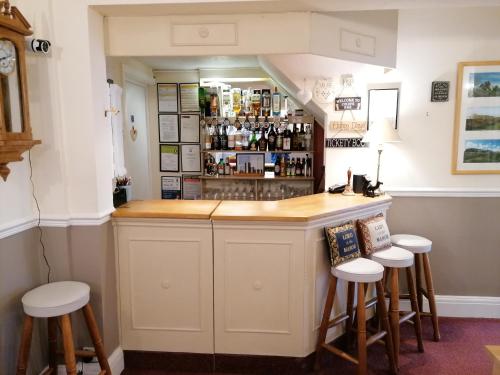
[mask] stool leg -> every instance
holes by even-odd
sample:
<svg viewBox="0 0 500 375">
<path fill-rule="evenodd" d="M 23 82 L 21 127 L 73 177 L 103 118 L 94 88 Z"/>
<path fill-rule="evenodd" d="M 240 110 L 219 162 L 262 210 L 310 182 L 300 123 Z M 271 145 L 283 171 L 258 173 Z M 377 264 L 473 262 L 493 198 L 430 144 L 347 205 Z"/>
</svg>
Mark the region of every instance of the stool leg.
<svg viewBox="0 0 500 375">
<path fill-rule="evenodd" d="M 55 317 L 49 317 L 48 320 L 48 331 L 49 353 L 49 369 L 57 370 L 57 321 Z"/>
<path fill-rule="evenodd" d="M 62 331 L 63 342 L 64 346 L 64 353 L 66 368 L 66 373 L 69 375 L 76 375 L 76 363 L 75 352 L 72 333 L 71 322 L 68 313 L 59 317 Z"/>
<path fill-rule="evenodd" d="M 421 254 L 416 253 L 414 257 L 415 272 L 416 286 L 417 298 L 419 310 L 421 313 L 423 310 L 423 302 L 422 285 L 422 281 L 421 260 Z"/>
<path fill-rule="evenodd" d="M 106 370 L 105 375 L 112 375 L 111 370 L 105 353 L 104 346 L 95 318 L 91 305 L 88 304 L 83 307 L 83 311 L 86 323 L 89 330 L 101 370 Z"/>
<path fill-rule="evenodd" d="M 438 323 L 438 318 L 435 300 L 435 295 L 432 276 L 428 254 L 426 252 L 423 256 L 423 264 L 428 296 L 430 312 L 432 317 L 432 321 L 434 333 L 434 341 L 440 341 L 440 335 Z"/>
<path fill-rule="evenodd" d="M 330 274 L 329 275 L 329 284 L 328 291 L 323 314 L 322 321 L 319 330 L 317 345 L 316 349 L 315 368 L 318 371 L 320 367 L 320 355 L 322 347 L 322 344 L 324 344 L 326 339 L 331 312 L 333 305 L 336 292 L 337 278 Z"/>
<path fill-rule="evenodd" d="M 366 334 L 366 327 L 365 294 L 365 283 L 358 283 L 357 314 L 357 328 L 358 332 L 357 336 L 358 340 L 358 364 L 357 375 L 363 375 L 367 374 L 367 357 Z"/>
<path fill-rule="evenodd" d="M 391 329 L 389 323 L 387 309 L 385 299 L 385 293 L 383 285 L 383 281 L 376 282 L 377 298 L 377 308 L 379 316 L 379 320 L 382 327 L 387 333 L 385 340 L 386 350 L 389 360 L 391 373 L 395 374 L 397 371 L 396 365 L 394 357 L 394 347 Z"/>
<path fill-rule="evenodd" d="M 28 315 L 24 316 L 23 328 L 20 346 L 18 355 L 17 368 L 17 375 L 24 375 L 26 374 L 29 356 L 32 337 L 33 323 L 33 317 Z"/>
<path fill-rule="evenodd" d="M 355 283 L 353 282 L 348 282 L 347 304 L 346 313 L 348 316 L 346 323 L 346 325 L 347 347 L 350 348 L 352 343 L 352 339 L 353 317 L 353 311 L 354 299 Z"/>
<path fill-rule="evenodd" d="M 424 348 L 422 338 L 422 333 L 420 313 L 418 306 L 417 299 L 416 291 L 411 270 L 411 267 L 406 267 L 406 274 L 411 303 L 411 307 L 415 314 L 413 321 L 418 345 L 419 352 L 424 352 Z"/>
<path fill-rule="evenodd" d="M 395 359 L 396 367 L 399 368 L 399 348 L 400 344 L 399 323 L 399 291 L 398 268 L 391 268 L 391 280 L 390 303 L 390 320 L 394 345 L 394 355 Z"/>
</svg>

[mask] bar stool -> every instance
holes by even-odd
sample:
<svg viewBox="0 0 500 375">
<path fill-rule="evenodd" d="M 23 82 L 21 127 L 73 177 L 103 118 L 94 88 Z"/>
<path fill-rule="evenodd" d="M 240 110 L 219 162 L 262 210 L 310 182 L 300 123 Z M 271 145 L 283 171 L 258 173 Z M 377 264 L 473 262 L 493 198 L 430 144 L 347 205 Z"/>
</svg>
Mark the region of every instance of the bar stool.
<svg viewBox="0 0 500 375">
<path fill-rule="evenodd" d="M 103 342 L 100 335 L 92 308 L 89 303 L 90 295 L 90 287 L 85 283 L 70 281 L 47 283 L 28 292 L 22 298 L 23 309 L 25 313 L 22 336 L 18 357 L 17 368 L 17 375 L 25 375 L 27 370 L 33 327 L 33 318 L 48 318 L 49 367 L 44 374 L 57 374 L 57 327 L 59 322 L 62 333 L 66 371 L 68 375 L 76 375 L 76 363 L 75 354 L 79 356 L 97 356 L 101 370 L 99 375 L 112 375 L 105 353 Z M 75 351 L 72 334 L 70 313 L 82 309 L 84 317 L 96 352 L 86 351 Z"/>
<path fill-rule="evenodd" d="M 325 349 L 345 359 L 357 364 L 357 375 L 363 375 L 367 373 L 367 347 L 385 336 L 385 341 L 387 354 L 389 358 L 391 372 L 396 374 L 396 365 L 393 350 L 392 336 L 389 324 L 382 282 L 384 268 L 376 262 L 363 258 L 356 258 L 332 268 L 329 277 L 329 287 L 318 338 L 316 353 L 315 368 L 318 372 L 320 365 L 320 350 Z M 354 291 L 356 282 L 358 287 L 357 304 L 357 327 L 358 357 L 356 358 L 325 342 L 328 329 L 346 321 L 346 331 L 348 338 L 352 329 Z M 376 283 L 378 311 L 383 330 L 367 338 L 365 294 L 368 283 Z M 330 321 L 330 317 L 335 297 L 338 278 L 348 282 L 348 301 L 347 312 Z"/>
<path fill-rule="evenodd" d="M 410 252 L 404 249 L 392 245 L 389 249 L 376 251 L 371 255 L 371 259 L 385 267 L 385 275 L 384 284 L 390 276 L 390 299 L 389 316 L 394 346 L 394 352 L 396 368 L 399 366 L 400 324 L 413 318 L 413 323 L 415 330 L 419 352 L 424 352 L 420 317 L 415 287 L 411 270 L 414 260 L 414 255 Z M 406 274 L 410 296 L 412 311 L 400 316 L 399 303 L 399 279 L 398 270 L 403 267 L 406 271 Z"/>
<path fill-rule="evenodd" d="M 424 237 L 407 234 L 397 234 L 391 236 L 391 242 L 396 246 L 398 246 L 412 252 L 415 256 L 415 272 L 417 295 L 418 304 L 421 316 L 431 317 L 433 326 L 434 336 L 434 341 L 440 341 L 440 334 L 438 322 L 438 316 L 436 306 L 432 275 L 428 254 L 432 248 L 432 241 Z M 428 300 L 430 313 L 423 312 L 423 294 Z M 421 275 L 421 262 L 423 262 L 424 274 L 426 286 L 426 289 L 423 289 Z"/>
</svg>

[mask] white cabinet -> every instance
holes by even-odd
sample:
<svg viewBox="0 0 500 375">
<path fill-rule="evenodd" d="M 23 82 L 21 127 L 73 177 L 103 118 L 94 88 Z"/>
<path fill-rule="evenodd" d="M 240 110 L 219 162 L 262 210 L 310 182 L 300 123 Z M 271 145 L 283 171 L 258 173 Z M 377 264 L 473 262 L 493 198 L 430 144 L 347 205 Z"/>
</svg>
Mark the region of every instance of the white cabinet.
<svg viewBox="0 0 500 375">
<path fill-rule="evenodd" d="M 121 219 L 114 221 L 115 231 L 119 291 L 121 344 L 123 349 L 180 352 L 213 353 L 213 332 L 212 231 L 210 221 L 146 219 Z"/>
</svg>

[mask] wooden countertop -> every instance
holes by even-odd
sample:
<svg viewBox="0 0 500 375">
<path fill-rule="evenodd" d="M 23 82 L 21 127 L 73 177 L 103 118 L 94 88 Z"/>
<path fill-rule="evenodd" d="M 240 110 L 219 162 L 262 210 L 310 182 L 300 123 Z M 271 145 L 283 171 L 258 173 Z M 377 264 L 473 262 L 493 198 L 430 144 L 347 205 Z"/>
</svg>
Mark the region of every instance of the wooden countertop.
<svg viewBox="0 0 500 375">
<path fill-rule="evenodd" d="M 306 222 L 328 216 L 333 213 L 341 213 L 359 206 L 365 206 L 367 207 L 391 200 L 391 196 L 387 194 L 379 197 L 373 198 L 365 197 L 361 195 L 349 196 L 344 196 L 340 194 L 321 193 L 313 195 L 277 201 L 222 201 L 211 215 L 212 220 L 253 221 L 273 221 L 296 222 Z"/>
<path fill-rule="evenodd" d="M 166 218 L 189 219 L 209 219 L 212 213 L 220 202 L 213 200 L 146 200 L 144 201 L 131 201 L 119 207 L 112 215 L 113 218 Z"/>
</svg>

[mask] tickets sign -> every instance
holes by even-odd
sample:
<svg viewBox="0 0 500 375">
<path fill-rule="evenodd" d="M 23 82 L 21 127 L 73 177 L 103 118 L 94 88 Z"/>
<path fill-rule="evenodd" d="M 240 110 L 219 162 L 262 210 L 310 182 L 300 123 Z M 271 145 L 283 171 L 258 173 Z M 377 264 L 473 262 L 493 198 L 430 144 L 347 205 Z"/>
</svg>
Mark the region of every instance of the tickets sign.
<svg viewBox="0 0 500 375">
<path fill-rule="evenodd" d="M 367 147 L 366 143 L 362 142 L 362 138 L 326 138 L 325 141 L 325 147 L 328 148 L 358 148 Z"/>
</svg>

